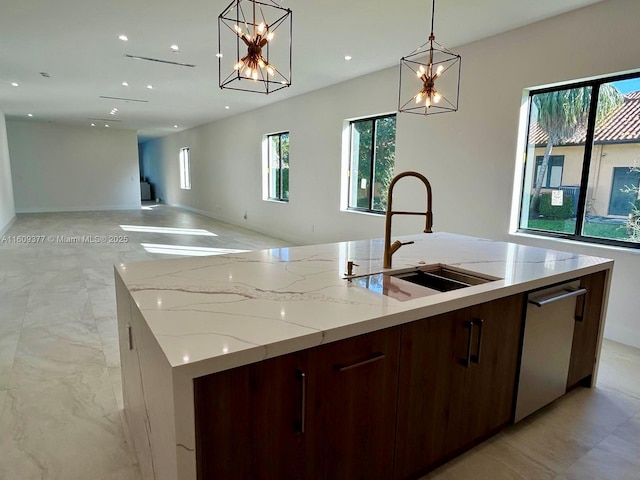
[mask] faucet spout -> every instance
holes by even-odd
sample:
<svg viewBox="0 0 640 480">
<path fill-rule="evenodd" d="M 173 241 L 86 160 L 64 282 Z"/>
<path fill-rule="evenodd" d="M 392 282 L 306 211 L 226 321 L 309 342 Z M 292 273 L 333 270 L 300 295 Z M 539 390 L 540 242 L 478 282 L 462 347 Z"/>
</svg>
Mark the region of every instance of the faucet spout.
<svg viewBox="0 0 640 480">
<path fill-rule="evenodd" d="M 432 192 L 430 184 L 424 175 L 417 172 L 407 171 L 399 174 L 394 177 L 389 185 L 385 221 L 385 232 L 384 249 L 383 268 L 391 268 L 392 264 L 392 255 L 403 245 L 415 242 L 409 242 L 403 243 L 397 240 L 391 243 L 391 231 L 392 217 L 394 214 L 407 215 L 418 215 L 425 216 L 425 226 L 424 233 L 432 233 L 433 216 L 432 213 Z M 393 211 L 392 207 L 393 191 L 395 185 L 400 179 L 405 177 L 415 177 L 422 181 L 426 188 L 427 204 L 425 212 L 415 212 Z"/>
</svg>

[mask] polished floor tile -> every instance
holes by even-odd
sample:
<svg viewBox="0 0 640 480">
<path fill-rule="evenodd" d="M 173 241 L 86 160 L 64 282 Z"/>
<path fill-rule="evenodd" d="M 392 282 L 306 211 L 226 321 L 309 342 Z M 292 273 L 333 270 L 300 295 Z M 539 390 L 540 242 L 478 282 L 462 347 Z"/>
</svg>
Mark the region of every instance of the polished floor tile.
<svg viewBox="0 0 640 480">
<path fill-rule="evenodd" d="M 32 245 L 0 243 L 0 480 L 141 480 L 123 409 L 114 288 L 113 264 L 173 257 L 175 253 L 190 254 L 203 247 L 212 255 L 227 249 L 245 250 L 289 246 L 285 242 L 189 212 L 164 206 L 151 206 L 139 211 L 81 212 L 19 215 L 7 235 L 42 235 L 51 240 Z M 426 476 L 424 480 L 492 480 L 601 479 L 640 480 L 640 350 L 605 341 L 597 389 L 579 389 Z M 88 237 L 106 237 L 106 242 L 90 243 Z"/>
<path fill-rule="evenodd" d="M 503 432 L 429 474 L 421 480 L 509 479 L 599 480 L 617 479 L 640 480 L 640 401 L 634 394 L 640 379 L 632 370 L 640 371 L 640 350 L 605 340 L 598 386 L 592 389 L 578 388 L 517 424 L 507 427 Z"/>
<path fill-rule="evenodd" d="M 287 246 L 286 242 L 227 225 L 198 215 L 167 207 L 155 207 L 151 210 L 116 212 L 62 213 L 20 215 L 7 235 L 45 235 L 46 241 L 34 245 L 0 243 L 0 479 L 119 480 L 141 480 L 123 409 L 113 267 L 115 263 L 171 258 L 176 255 L 154 251 L 153 245 L 167 245 L 180 248 L 182 254 L 189 254 L 191 247 L 206 248 L 213 255 L 221 249 L 250 249 Z M 163 232 L 166 227 L 209 231 L 217 235 L 192 235 L 179 231 Z M 160 232 L 131 232 L 122 230 L 121 225 L 152 227 Z M 88 239 L 106 235 L 106 243 L 91 243 Z M 124 241 L 109 243 L 109 237 Z"/>
</svg>

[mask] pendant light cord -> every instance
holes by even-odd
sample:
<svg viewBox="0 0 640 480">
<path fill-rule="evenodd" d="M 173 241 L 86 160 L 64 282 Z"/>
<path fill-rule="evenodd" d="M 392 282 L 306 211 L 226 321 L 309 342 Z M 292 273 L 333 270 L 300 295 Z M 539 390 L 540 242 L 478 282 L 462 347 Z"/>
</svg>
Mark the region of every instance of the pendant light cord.
<svg viewBox="0 0 640 480">
<path fill-rule="evenodd" d="M 432 0 L 432 4 L 431 21 L 431 36 L 434 36 L 434 20 L 435 4 L 435 0 Z"/>
</svg>

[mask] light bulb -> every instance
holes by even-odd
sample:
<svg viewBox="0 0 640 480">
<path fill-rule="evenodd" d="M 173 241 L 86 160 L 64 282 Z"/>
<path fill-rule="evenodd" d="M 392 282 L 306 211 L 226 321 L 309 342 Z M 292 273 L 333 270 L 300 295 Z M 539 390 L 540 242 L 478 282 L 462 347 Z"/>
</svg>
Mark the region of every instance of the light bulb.
<svg viewBox="0 0 640 480">
<path fill-rule="evenodd" d="M 439 103 L 442 97 L 440 93 L 436 91 L 433 97 L 434 103 Z"/>
<path fill-rule="evenodd" d="M 436 71 L 436 76 L 437 76 L 441 75 L 444 69 L 443 65 L 439 65 Z"/>
<path fill-rule="evenodd" d="M 261 35 L 263 34 L 265 29 L 265 26 L 264 21 L 257 26 L 257 33 Z"/>
<path fill-rule="evenodd" d="M 415 97 L 416 104 L 419 104 L 421 101 L 423 96 L 422 92 L 419 92 Z"/>
<path fill-rule="evenodd" d="M 416 71 L 417 77 L 421 77 L 426 71 L 424 67 L 424 66 L 421 65 L 418 71 L 417 73 Z"/>
<path fill-rule="evenodd" d="M 268 41 L 271 41 L 274 37 L 274 32 L 269 32 L 266 37 Z"/>
<path fill-rule="evenodd" d="M 425 104 L 425 105 L 428 109 L 431 105 L 431 102 L 429 97 L 427 96 Z"/>
<path fill-rule="evenodd" d="M 253 79 L 256 80 L 258 79 L 258 71 L 256 70 L 254 70 L 252 76 Z"/>
<path fill-rule="evenodd" d="M 234 65 L 234 70 L 240 70 L 244 66 L 244 62 L 242 61 L 240 61 Z"/>
<path fill-rule="evenodd" d="M 245 73 L 247 76 L 251 76 L 252 72 L 252 69 L 249 67 L 247 67 L 245 71 Z"/>
<path fill-rule="evenodd" d="M 273 76 L 274 74 L 274 70 L 271 66 L 267 66 L 267 71 L 270 76 Z"/>
<path fill-rule="evenodd" d="M 242 30 L 238 25 L 234 25 L 234 27 L 233 27 L 236 32 L 239 36 L 242 36 Z"/>
<path fill-rule="evenodd" d="M 261 57 L 258 61 L 258 64 L 260 68 L 264 68 L 265 67 L 265 63 Z"/>
</svg>

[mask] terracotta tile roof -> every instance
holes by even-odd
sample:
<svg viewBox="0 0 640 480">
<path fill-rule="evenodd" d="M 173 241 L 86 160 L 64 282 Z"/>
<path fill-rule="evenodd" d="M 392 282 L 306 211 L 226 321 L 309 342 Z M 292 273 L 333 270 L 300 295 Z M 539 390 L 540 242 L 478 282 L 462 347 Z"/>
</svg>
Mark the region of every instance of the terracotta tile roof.
<svg viewBox="0 0 640 480">
<path fill-rule="evenodd" d="M 622 106 L 615 111 L 597 127 L 594 140 L 595 143 L 623 143 L 633 141 L 640 141 L 640 91 L 636 91 L 624 94 L 624 101 Z M 547 143 L 547 135 L 537 123 L 531 125 L 530 134 L 530 143 L 538 145 Z M 586 140 L 583 134 L 580 138 L 571 139 L 566 145 L 581 144 Z"/>
</svg>

